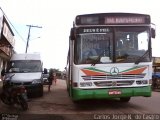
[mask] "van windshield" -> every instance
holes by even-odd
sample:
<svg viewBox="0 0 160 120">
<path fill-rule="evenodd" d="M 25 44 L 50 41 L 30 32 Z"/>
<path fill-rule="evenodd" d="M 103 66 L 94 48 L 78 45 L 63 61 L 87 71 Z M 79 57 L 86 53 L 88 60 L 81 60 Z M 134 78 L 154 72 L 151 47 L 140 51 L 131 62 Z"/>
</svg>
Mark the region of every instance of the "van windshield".
<svg viewBox="0 0 160 120">
<path fill-rule="evenodd" d="M 7 72 L 9 72 L 16 73 L 14 72 L 18 73 L 31 72 L 41 72 L 42 70 L 42 68 L 41 61 L 37 60 L 17 60 L 15 61 L 11 61 L 9 64 L 9 66 Z"/>
</svg>

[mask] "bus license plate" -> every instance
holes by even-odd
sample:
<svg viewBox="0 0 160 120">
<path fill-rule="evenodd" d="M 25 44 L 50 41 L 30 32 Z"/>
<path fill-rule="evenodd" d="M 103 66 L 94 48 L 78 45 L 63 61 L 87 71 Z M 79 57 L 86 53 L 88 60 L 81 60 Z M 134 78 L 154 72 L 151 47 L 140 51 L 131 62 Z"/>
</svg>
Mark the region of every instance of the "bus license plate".
<svg viewBox="0 0 160 120">
<path fill-rule="evenodd" d="M 119 90 L 111 90 L 107 93 L 110 95 L 121 95 L 123 93 Z"/>
</svg>

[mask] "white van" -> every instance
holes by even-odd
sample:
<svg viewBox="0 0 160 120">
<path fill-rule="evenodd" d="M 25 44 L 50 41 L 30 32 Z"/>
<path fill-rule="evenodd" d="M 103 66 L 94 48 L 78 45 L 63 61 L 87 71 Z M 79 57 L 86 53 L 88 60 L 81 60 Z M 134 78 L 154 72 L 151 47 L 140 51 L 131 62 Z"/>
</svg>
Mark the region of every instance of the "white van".
<svg viewBox="0 0 160 120">
<path fill-rule="evenodd" d="M 12 56 L 9 64 L 7 70 L 5 77 L 5 79 L 9 79 L 11 80 L 13 84 L 18 85 L 23 84 L 27 89 L 28 96 L 37 97 L 43 96 L 43 79 L 42 72 L 43 74 L 42 66 L 42 62 L 40 56 L 40 54 L 31 54 L 25 53 L 27 54 L 13 54 L 13 56 Z"/>
</svg>

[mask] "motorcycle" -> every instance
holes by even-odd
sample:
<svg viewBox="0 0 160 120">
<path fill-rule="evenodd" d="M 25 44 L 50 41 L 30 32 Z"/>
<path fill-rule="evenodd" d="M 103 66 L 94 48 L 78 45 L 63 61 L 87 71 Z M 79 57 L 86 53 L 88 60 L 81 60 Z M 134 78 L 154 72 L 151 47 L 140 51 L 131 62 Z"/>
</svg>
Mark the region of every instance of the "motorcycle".
<svg viewBox="0 0 160 120">
<path fill-rule="evenodd" d="M 23 110 L 27 110 L 28 108 L 28 102 L 27 102 L 28 100 L 27 95 L 27 91 L 25 87 L 23 86 L 25 85 L 15 85 L 9 80 L 4 80 L 3 84 L 2 93 L 0 94 L 0 98 L 4 104 L 10 105 L 14 105 L 15 104 L 20 105 Z"/>
</svg>

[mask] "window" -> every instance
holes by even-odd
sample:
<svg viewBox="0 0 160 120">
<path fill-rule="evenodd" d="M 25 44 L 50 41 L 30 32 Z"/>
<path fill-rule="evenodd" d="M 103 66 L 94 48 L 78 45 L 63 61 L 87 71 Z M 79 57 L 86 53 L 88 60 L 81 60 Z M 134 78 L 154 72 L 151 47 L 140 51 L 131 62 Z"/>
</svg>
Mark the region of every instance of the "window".
<svg viewBox="0 0 160 120">
<path fill-rule="evenodd" d="M 75 63 L 78 64 L 84 64 L 89 62 L 87 61 L 91 61 L 91 63 L 98 60 L 101 56 L 105 56 L 110 58 L 108 59 L 111 59 L 112 54 L 111 52 L 113 47 L 112 46 L 111 38 L 111 34 L 107 33 L 109 34 L 103 33 L 105 34 L 83 34 L 79 35 L 79 36 L 77 40 L 75 46 L 76 44 Z"/>
<path fill-rule="evenodd" d="M 119 62 L 135 62 L 140 57 L 144 55 L 147 50 L 148 52 L 149 40 L 149 28 L 147 27 L 121 27 L 116 29 L 116 61 Z M 141 61 L 149 61 L 149 55 L 144 57 L 146 58 Z"/>
<path fill-rule="evenodd" d="M 16 61 L 11 61 L 9 65 L 10 65 L 8 69 L 8 72 L 16 72 L 20 73 L 27 72 L 41 72 L 42 70 L 41 62 L 37 60 L 18 60 Z"/>
</svg>

